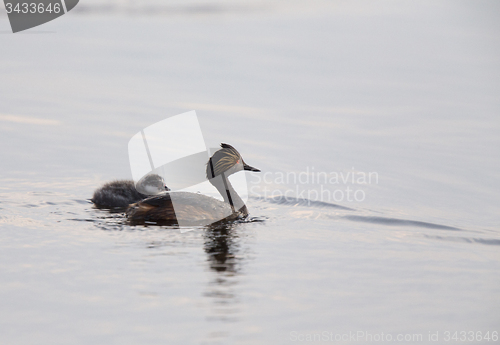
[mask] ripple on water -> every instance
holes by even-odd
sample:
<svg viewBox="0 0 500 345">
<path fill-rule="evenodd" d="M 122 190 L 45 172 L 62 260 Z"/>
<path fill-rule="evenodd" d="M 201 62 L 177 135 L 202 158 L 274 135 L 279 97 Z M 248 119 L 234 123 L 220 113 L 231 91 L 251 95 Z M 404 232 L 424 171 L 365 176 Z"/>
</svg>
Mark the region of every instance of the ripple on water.
<svg viewBox="0 0 500 345">
<path fill-rule="evenodd" d="M 351 221 L 359 222 L 363 222 L 375 224 L 379 224 L 391 226 L 409 226 L 426 228 L 431 229 L 447 230 L 456 231 L 462 231 L 462 229 L 450 226 L 437 224 L 428 222 L 417 221 L 376 216 L 367 216 L 351 215 L 347 215 L 342 217 Z"/>
<path fill-rule="evenodd" d="M 290 197 L 276 197 L 272 198 L 256 197 L 251 197 L 251 199 L 269 203 L 280 205 L 296 207 L 299 206 L 305 207 L 324 208 L 331 208 L 335 209 L 344 210 L 355 211 L 355 209 L 340 205 L 332 203 L 320 201 L 311 200 L 307 199 Z"/>
<path fill-rule="evenodd" d="M 439 240 L 444 241 L 458 242 L 467 243 L 474 243 L 488 245 L 495 245 L 500 246 L 500 239 L 484 238 L 468 238 L 464 237 L 446 236 L 442 236 L 424 235 L 424 237 L 431 239 Z"/>
</svg>

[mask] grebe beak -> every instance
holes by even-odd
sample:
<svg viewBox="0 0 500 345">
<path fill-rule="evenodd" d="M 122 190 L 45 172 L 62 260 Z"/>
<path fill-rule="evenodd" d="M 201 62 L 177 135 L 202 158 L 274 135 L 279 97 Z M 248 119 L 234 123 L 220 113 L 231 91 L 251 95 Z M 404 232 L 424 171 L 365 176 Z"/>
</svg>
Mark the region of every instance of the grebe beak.
<svg viewBox="0 0 500 345">
<path fill-rule="evenodd" d="M 244 170 L 246 170 L 256 172 L 260 172 L 260 170 L 251 166 L 247 165 L 248 164 L 244 163 Z"/>
</svg>

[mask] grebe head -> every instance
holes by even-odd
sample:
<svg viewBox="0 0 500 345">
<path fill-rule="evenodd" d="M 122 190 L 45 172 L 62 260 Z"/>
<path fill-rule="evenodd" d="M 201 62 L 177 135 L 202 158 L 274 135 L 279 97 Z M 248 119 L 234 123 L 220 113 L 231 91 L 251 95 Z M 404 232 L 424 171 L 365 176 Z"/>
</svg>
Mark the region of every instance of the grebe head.
<svg viewBox="0 0 500 345">
<path fill-rule="evenodd" d="M 166 191 L 170 190 L 165 184 L 164 179 L 160 175 L 154 174 L 148 174 L 141 179 L 137 182 L 136 187 L 137 191 L 143 194 L 148 195 L 156 195 Z"/>
<path fill-rule="evenodd" d="M 228 144 L 222 143 L 221 145 L 221 149 L 215 152 L 207 164 L 206 176 L 210 179 L 223 173 L 226 177 L 232 174 L 242 170 L 254 171 L 255 172 L 260 172 L 260 170 L 249 165 L 245 163 L 239 152 L 235 148 Z"/>
</svg>

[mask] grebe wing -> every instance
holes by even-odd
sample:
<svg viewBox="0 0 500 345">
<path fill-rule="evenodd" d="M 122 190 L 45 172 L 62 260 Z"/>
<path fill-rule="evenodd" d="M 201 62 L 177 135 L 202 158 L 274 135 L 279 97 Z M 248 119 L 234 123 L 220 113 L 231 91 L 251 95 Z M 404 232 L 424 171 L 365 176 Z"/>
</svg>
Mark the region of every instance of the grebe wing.
<svg viewBox="0 0 500 345">
<path fill-rule="evenodd" d="M 140 201 L 139 203 L 142 203 L 147 204 L 151 206 L 159 207 L 171 205 L 172 201 L 169 193 L 166 193 L 162 194 L 149 197 Z"/>
</svg>

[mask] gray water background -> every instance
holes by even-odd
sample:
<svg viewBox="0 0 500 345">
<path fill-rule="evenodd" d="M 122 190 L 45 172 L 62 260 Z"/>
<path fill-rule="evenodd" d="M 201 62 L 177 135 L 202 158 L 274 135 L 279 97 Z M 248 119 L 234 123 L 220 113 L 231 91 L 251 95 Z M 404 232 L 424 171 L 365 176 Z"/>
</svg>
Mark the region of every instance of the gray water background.
<svg viewBox="0 0 500 345">
<path fill-rule="evenodd" d="M 499 177 L 500 6 L 494 1 L 422 1 L 417 3 L 388 1 L 152 2 L 145 4 L 87 1 L 59 19 L 23 33 L 12 34 L 5 12 L 0 12 L 0 344 L 295 344 L 293 336 L 327 333 L 422 334 L 423 340 L 407 343 L 429 343 L 429 331 L 443 342 L 445 331 L 500 331 Z M 182 234 L 176 228 L 127 226 L 122 215 L 94 209 L 88 201 L 94 189 L 107 180 L 130 177 L 126 143 L 139 130 L 162 119 L 194 109 L 198 114 L 208 148 L 226 142 L 236 146 L 248 163 L 263 170 L 261 177 L 247 176 L 254 193 L 247 204 L 252 216 L 264 221 L 235 225 L 223 230 L 198 229 Z M 364 191 L 364 201 L 331 200 L 326 204 L 295 199 L 279 202 L 261 195 L 264 187 L 272 191 L 345 190 L 346 186 Z M 377 172 L 378 182 L 337 184 L 275 180 L 280 174 L 313 172 Z M 271 183 L 261 181 L 266 172 Z"/>
</svg>

